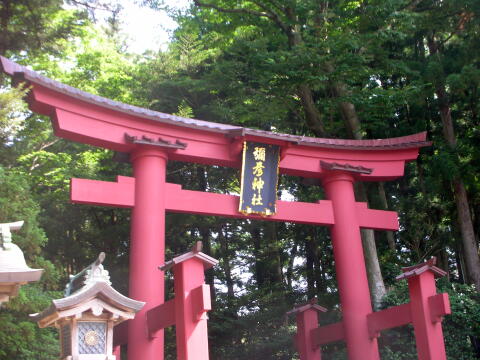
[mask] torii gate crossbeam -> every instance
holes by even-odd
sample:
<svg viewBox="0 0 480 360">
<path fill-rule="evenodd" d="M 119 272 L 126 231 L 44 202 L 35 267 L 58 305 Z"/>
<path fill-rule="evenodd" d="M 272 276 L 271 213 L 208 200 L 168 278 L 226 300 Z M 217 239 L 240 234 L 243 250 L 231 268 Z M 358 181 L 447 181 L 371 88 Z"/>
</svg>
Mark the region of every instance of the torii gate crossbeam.
<svg viewBox="0 0 480 360">
<path fill-rule="evenodd" d="M 131 252 L 130 257 L 130 297 L 148 303 L 128 327 L 128 358 L 134 360 L 163 360 L 163 335 L 161 330 L 152 336 L 148 330 L 146 313 L 164 302 L 163 274 L 156 268 L 164 262 L 165 211 L 326 225 L 331 228 L 338 284 L 343 313 L 342 332 L 346 342 L 350 360 L 379 360 L 377 338 L 369 336 L 367 317 L 372 313 L 370 297 L 359 228 L 398 230 L 397 213 L 368 209 L 366 204 L 355 201 L 353 187 L 354 181 L 385 181 L 403 176 L 405 162 L 416 160 L 420 147 L 428 145 L 425 133 L 397 138 L 378 140 L 347 140 L 314 138 L 281 134 L 173 116 L 116 102 L 75 89 L 42 76 L 5 58 L 0 57 L 1 70 L 14 78 L 15 82 L 27 82 L 31 88 L 28 100 L 31 109 L 52 119 L 55 134 L 66 139 L 126 153 L 133 166 L 134 178 L 119 177 L 116 182 L 72 179 L 71 201 L 81 203 L 132 208 Z M 278 201 L 278 214 L 265 218 L 237 213 L 239 197 L 229 195 L 206 193 L 181 189 L 179 185 L 167 183 L 165 179 L 167 162 L 171 160 L 240 168 L 241 164 L 240 152 L 244 141 L 252 141 L 281 146 L 280 173 L 317 179 L 325 187 L 328 198 L 317 203 L 288 202 Z"/>
</svg>

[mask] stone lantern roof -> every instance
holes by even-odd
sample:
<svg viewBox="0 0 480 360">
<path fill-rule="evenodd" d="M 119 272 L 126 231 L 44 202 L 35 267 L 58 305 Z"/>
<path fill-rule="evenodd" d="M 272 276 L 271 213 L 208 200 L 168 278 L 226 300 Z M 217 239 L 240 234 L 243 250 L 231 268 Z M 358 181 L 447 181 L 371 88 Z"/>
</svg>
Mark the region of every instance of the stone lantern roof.
<svg viewBox="0 0 480 360">
<path fill-rule="evenodd" d="M 53 300 L 49 308 L 40 313 L 30 315 L 32 320 L 36 321 L 41 328 L 56 325 L 58 321 L 67 318 L 81 318 L 83 314 L 92 314 L 93 316 L 111 319 L 116 325 L 126 320 L 133 319 L 136 313 L 143 307 L 145 303 L 131 299 L 117 292 L 111 285 L 109 278 L 108 271 L 104 270 L 102 263 L 105 257 L 105 253 L 101 253 L 96 261 L 76 275 L 72 276 L 70 281 L 67 285 L 65 293 L 66 297 L 61 299 Z"/>
<path fill-rule="evenodd" d="M 8 301 L 9 297 L 17 295 L 20 286 L 30 282 L 38 281 L 42 275 L 43 269 L 31 269 L 26 263 L 23 252 L 17 245 L 12 242 L 11 235 L 11 231 L 16 231 L 20 229 L 24 223 L 22 220 L 17 222 L 0 224 L 0 302 Z"/>
</svg>

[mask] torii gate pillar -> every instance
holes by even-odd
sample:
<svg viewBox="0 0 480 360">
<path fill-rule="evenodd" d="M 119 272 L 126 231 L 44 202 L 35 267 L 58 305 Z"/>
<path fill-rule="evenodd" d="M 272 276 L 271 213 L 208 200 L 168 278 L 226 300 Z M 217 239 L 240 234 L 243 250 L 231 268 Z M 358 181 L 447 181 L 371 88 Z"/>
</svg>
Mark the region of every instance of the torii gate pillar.
<svg viewBox="0 0 480 360">
<path fill-rule="evenodd" d="M 163 359 L 164 345 L 163 330 L 159 330 L 152 337 L 148 333 L 146 325 L 146 311 L 164 302 L 164 277 L 162 272 L 158 271 L 158 265 L 165 263 L 165 190 L 167 154 L 162 150 L 146 146 L 137 148 L 131 155 L 135 179 L 134 205 L 132 213 L 130 256 L 129 297 L 146 302 L 145 306 L 130 323 L 128 327 L 128 359 Z"/>
<path fill-rule="evenodd" d="M 331 227 L 331 231 L 335 261 L 337 279 L 342 309 L 344 331 L 349 360 L 376 360 L 380 358 L 376 338 L 369 337 L 367 317 L 372 311 L 367 275 L 364 259 L 359 223 L 355 209 L 355 199 L 353 186 L 354 177 L 347 172 L 331 171 L 322 180 L 328 199 L 332 201 L 335 222 Z"/>
</svg>

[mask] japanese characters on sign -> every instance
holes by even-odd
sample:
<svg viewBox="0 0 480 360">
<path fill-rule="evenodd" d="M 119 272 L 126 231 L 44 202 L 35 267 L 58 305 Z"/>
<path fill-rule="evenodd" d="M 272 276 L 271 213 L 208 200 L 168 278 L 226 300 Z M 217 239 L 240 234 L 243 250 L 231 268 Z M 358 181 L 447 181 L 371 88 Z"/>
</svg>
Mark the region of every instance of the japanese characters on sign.
<svg viewBox="0 0 480 360">
<path fill-rule="evenodd" d="M 246 214 L 274 215 L 276 211 L 276 203 L 278 176 L 279 156 L 280 146 L 251 142 L 244 142 L 240 202 L 239 211 Z"/>
</svg>

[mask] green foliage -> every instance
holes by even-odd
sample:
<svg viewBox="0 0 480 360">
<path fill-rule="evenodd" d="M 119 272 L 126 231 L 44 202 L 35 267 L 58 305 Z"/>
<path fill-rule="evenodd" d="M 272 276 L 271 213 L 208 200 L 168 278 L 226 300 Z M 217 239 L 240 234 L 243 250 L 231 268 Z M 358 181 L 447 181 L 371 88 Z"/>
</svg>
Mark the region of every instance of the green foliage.
<svg viewBox="0 0 480 360">
<path fill-rule="evenodd" d="M 0 38 L 0 55 L 7 55 L 18 54 L 22 52 L 30 54 L 45 52 L 52 54 L 58 53 L 61 49 L 62 40 L 71 38 L 74 33 L 85 22 L 85 17 L 77 12 L 62 9 L 63 0 L 2 0 L 0 3 L 0 17 L 2 20 L 0 26 L 0 30 L 2 34 Z"/>
<path fill-rule="evenodd" d="M 212 347 L 212 359 L 259 359 L 263 358 L 288 360 L 296 359 L 292 339 L 294 328 L 288 325 L 284 316 L 278 316 L 289 310 L 278 297 L 279 293 L 275 291 L 264 292 L 252 290 L 248 296 L 241 297 L 236 305 L 240 307 L 242 315 L 233 314 L 230 307 L 226 307 L 226 298 L 221 295 L 217 297 L 219 310 L 224 305 L 223 310 L 215 312 L 209 325 L 209 331 L 217 345 Z"/>
<path fill-rule="evenodd" d="M 18 133 L 22 128 L 24 123 L 24 119 L 26 115 L 26 107 L 21 98 L 25 95 L 26 89 L 16 88 L 0 88 L 0 157 L 4 166 L 13 162 L 16 156 L 11 152 L 12 143 Z"/>
<path fill-rule="evenodd" d="M 15 241 L 25 253 L 32 257 L 39 254 L 41 247 L 45 244 L 46 240 L 44 233 L 39 226 L 37 218 L 40 210 L 38 206 L 32 199 L 28 184 L 22 176 L 6 170 L 0 167 L 0 222 L 9 222 L 13 221 L 24 220 L 25 224 L 15 238 Z"/>
<path fill-rule="evenodd" d="M 48 306 L 51 299 L 60 294 L 49 291 L 58 287 L 58 273 L 53 264 L 42 257 L 41 251 L 47 240 L 43 231 L 40 227 L 38 221 L 40 209 L 38 205 L 33 199 L 28 183 L 24 177 L 12 170 L 7 170 L 0 166 L 0 222 L 8 222 L 20 220 L 24 220 L 25 224 L 19 232 L 14 233 L 13 240 L 22 250 L 30 267 L 45 269 L 42 279 L 38 284 L 22 286 L 18 295 L 0 309 L 0 359 L 21 359 L 25 360 L 50 359 L 58 355 L 58 343 L 55 331 L 42 330 L 28 319 L 28 314 L 39 312 Z"/>
<path fill-rule="evenodd" d="M 61 293 L 57 292 L 47 291 L 37 284 L 33 285 L 26 285 L 21 288 L 18 295 L 2 306 L 0 310 L 0 359 L 45 360 L 50 360 L 57 357 L 59 352 L 58 334 L 56 329 L 41 329 L 28 318 L 28 314 L 40 312 L 50 305 L 52 299 L 61 297 Z"/>
<path fill-rule="evenodd" d="M 7 142 L 9 138 L 12 138 L 18 131 L 21 125 L 22 118 L 21 114 L 25 112 L 25 105 L 21 98 L 25 95 L 25 91 L 20 88 L 13 88 L 9 89 L 3 89 L 0 93 L 0 135 L 3 143 Z"/>
<path fill-rule="evenodd" d="M 352 137 L 341 104 L 352 104 L 359 119 L 361 137 L 383 139 L 427 130 L 434 146 L 422 152 L 419 162 L 407 165 L 405 177 L 385 184 L 387 207 L 399 212 L 401 227 L 393 240 L 396 250 L 388 247 L 382 234 L 377 234 L 378 254 L 386 284 L 393 287 L 386 300 L 387 306 L 408 301 L 405 283 L 392 286 L 401 266 L 417 263 L 432 255 L 438 256 L 442 267 L 450 273 L 451 284 L 441 284 L 450 294 L 454 314 L 445 318 L 444 328 L 449 356 L 456 359 L 474 359 L 473 339 L 479 336 L 478 294 L 460 283 L 468 280 L 464 272 L 452 179 L 460 177 L 465 181 L 476 229 L 480 223 L 479 138 L 480 45 L 478 38 L 480 4 L 477 0 L 413 1 L 400 0 L 344 1 L 335 2 L 310 0 L 264 1 L 203 0 L 231 12 L 196 6 L 172 14 L 179 24 L 168 50 L 139 57 L 127 53 L 113 17 L 107 30 L 87 20 L 86 12 L 62 9 L 60 0 L 28 1 L 0 1 L 0 15 L 11 11 L 0 41 L 0 53 L 21 60 L 50 77 L 80 89 L 112 99 L 183 116 L 305 136 L 315 134 L 305 114 L 305 102 L 298 93 L 299 86 L 307 86 L 329 137 Z M 112 162 L 112 152 L 54 138 L 49 119 L 28 113 L 20 99 L 25 92 L 11 89 L 0 92 L 0 162 L 0 221 L 27 220 L 24 229 L 13 238 L 24 251 L 31 266 L 46 269 L 41 284 L 25 287 L 17 298 L 0 311 L 0 359 L 52 359 L 59 348 L 54 332 L 36 329 L 25 316 L 46 307 L 54 289 L 62 289 L 68 274 L 79 271 L 102 251 L 108 252 L 107 265 L 117 289 L 127 292 L 130 211 L 69 204 L 68 194 L 70 177 L 113 180 L 116 175 L 131 175 L 130 165 Z M 216 270 L 207 274 L 207 282 L 215 284 L 214 307 L 209 324 L 212 359 L 297 359 L 291 340 L 294 327 L 284 321 L 284 312 L 314 296 L 332 311 L 322 318 L 322 324 L 338 321 L 338 295 L 329 229 L 295 224 L 279 224 L 174 214 L 167 214 L 167 259 L 185 251 L 196 241 L 203 240 L 207 252 L 221 261 Z M 167 180 L 193 190 L 237 194 L 239 190 L 238 170 L 169 162 Z M 387 332 L 380 339 L 384 359 L 415 359 L 411 327 Z M 295 177 L 281 176 L 279 191 L 301 201 L 314 202 L 324 198 L 323 189 Z M 453 148 L 444 139 L 439 109 L 446 102 L 435 93 L 444 86 L 455 126 L 457 144 Z M 346 359 L 344 344 L 330 344 L 323 349 L 323 359 Z M 373 185 L 369 192 L 372 207 L 384 207 Z M 167 358 L 175 359 L 172 331 L 168 332 Z M 166 5 L 161 1 L 144 1 L 156 9 Z M 103 1 L 89 0 L 85 3 L 103 6 Z M 429 47 L 433 41 L 440 45 L 435 53 Z M 278 18 L 263 16 L 267 13 L 278 14 Z"/>
</svg>

